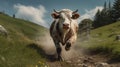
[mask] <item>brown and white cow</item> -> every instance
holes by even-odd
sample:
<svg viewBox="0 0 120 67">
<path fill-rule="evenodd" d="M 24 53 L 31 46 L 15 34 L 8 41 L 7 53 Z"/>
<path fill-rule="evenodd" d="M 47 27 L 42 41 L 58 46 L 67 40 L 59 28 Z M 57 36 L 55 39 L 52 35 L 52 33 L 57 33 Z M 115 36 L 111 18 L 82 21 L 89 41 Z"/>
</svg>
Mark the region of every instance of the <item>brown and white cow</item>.
<svg viewBox="0 0 120 67">
<path fill-rule="evenodd" d="M 79 10 L 73 11 L 72 11 L 68 9 L 61 9 L 63 10 L 59 11 L 54 10 L 54 11 L 51 15 L 54 19 L 54 20 L 50 27 L 50 34 L 55 44 L 58 56 L 58 60 L 62 60 L 61 55 L 60 57 L 61 51 L 61 49 L 60 44 L 65 45 L 65 49 L 67 52 L 70 48 L 75 42 L 77 38 L 78 25 L 77 20 L 79 17 L 80 15 L 76 12 Z"/>
</svg>

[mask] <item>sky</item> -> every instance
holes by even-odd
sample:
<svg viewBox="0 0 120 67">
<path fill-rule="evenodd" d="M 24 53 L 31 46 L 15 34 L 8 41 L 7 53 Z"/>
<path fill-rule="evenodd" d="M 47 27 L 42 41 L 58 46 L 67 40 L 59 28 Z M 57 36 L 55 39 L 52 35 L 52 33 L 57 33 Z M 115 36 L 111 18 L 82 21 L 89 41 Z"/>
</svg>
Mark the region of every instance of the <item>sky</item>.
<svg viewBox="0 0 120 67">
<path fill-rule="evenodd" d="M 95 14 L 99 8 L 101 11 L 103 8 L 104 2 L 106 1 L 108 3 L 110 1 L 111 1 L 112 4 L 115 1 L 113 0 L 4 0 L 0 0 L 0 10 L 1 12 L 5 12 L 7 14 L 11 16 L 14 14 L 16 15 L 16 18 L 20 18 L 23 19 L 28 20 L 35 23 L 43 26 L 49 28 L 50 24 L 52 23 L 53 19 L 51 16 L 51 14 L 53 11 L 53 9 L 59 10 L 64 9 L 69 9 L 73 10 L 73 11 L 77 9 L 79 10 L 78 12 L 80 15 L 79 22 L 84 19 L 91 18 L 89 19 L 93 19 Z"/>
</svg>

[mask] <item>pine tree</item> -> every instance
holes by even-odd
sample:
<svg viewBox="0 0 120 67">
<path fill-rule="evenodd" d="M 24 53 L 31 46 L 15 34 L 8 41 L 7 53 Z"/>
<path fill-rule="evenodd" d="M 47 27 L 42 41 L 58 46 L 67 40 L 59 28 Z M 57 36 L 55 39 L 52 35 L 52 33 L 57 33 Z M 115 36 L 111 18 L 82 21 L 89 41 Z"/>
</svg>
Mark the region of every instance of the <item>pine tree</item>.
<svg viewBox="0 0 120 67">
<path fill-rule="evenodd" d="M 116 20 L 120 19 L 120 0 L 115 0 L 114 5 L 113 3 L 112 15 L 113 21 L 118 21 Z"/>
<path fill-rule="evenodd" d="M 93 27 L 96 28 L 104 25 L 108 23 L 106 22 L 107 14 L 107 10 L 106 1 L 104 4 L 104 7 L 102 11 L 98 10 L 95 16 L 94 22 L 93 23 Z"/>
<path fill-rule="evenodd" d="M 106 3 L 105 1 L 104 8 L 101 12 L 102 19 L 101 19 L 103 24 L 101 25 L 103 26 L 109 24 L 110 23 L 109 19 L 110 21 L 110 8 L 109 10 L 110 4 L 109 5 L 107 8 Z"/>
<path fill-rule="evenodd" d="M 109 3 L 108 8 L 111 9 L 111 2 L 109 0 Z"/>
<path fill-rule="evenodd" d="M 95 16 L 93 24 L 92 24 L 94 28 L 100 27 L 108 24 L 112 23 L 111 10 L 111 5 L 110 0 L 108 5 L 108 7 L 105 1 L 104 6 L 104 7 L 102 11 L 98 10 Z"/>
<path fill-rule="evenodd" d="M 94 18 L 93 25 L 92 23 L 93 28 L 95 28 L 99 27 L 100 23 L 100 19 L 101 15 L 100 17 L 101 11 L 99 9 L 98 10 Z"/>
<path fill-rule="evenodd" d="M 112 11 L 111 2 L 109 0 L 108 9 L 108 20 L 109 24 L 113 23 L 112 16 Z"/>
</svg>

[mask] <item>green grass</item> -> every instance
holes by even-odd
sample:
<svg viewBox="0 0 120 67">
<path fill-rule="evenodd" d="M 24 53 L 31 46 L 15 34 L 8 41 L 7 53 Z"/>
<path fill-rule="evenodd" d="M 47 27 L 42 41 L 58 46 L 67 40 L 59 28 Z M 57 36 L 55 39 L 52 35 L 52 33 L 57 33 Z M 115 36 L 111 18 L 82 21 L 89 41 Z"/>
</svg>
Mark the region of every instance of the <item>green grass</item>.
<svg viewBox="0 0 120 67">
<path fill-rule="evenodd" d="M 82 43 L 85 45 L 81 45 L 86 48 L 88 48 L 91 52 L 95 53 L 93 52 L 107 55 L 112 59 L 115 59 L 120 60 L 120 41 L 117 41 L 116 38 L 117 35 L 120 35 L 120 21 L 117 22 L 106 26 L 105 26 L 95 29 L 91 31 L 91 37 L 89 41 L 85 42 Z"/>
<path fill-rule="evenodd" d="M 46 31 L 48 30 L 43 27 L 25 20 L 17 19 L 11 17 L 3 14 L 0 14 L 0 25 L 4 26 L 8 32 L 8 36 L 7 38 L 0 34 L 0 67 L 34 67 L 38 64 L 40 64 L 37 62 L 45 62 L 45 58 L 40 54 L 42 53 L 41 49 L 34 45 L 35 43 L 35 38 L 39 36 L 44 36 L 44 33 L 48 32 Z"/>
</svg>

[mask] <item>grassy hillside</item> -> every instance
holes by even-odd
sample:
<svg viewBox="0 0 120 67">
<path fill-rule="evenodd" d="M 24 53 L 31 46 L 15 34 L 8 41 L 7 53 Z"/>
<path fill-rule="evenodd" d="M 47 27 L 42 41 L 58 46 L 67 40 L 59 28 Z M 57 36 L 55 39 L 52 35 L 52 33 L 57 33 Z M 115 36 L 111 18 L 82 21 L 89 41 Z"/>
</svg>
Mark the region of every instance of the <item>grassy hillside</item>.
<svg viewBox="0 0 120 67">
<path fill-rule="evenodd" d="M 86 46 L 93 54 L 94 52 L 97 53 L 103 54 L 107 55 L 113 59 L 115 59 L 120 60 L 119 56 L 120 58 L 120 41 L 117 41 L 116 38 L 117 35 L 120 35 L 120 21 L 117 22 L 106 26 L 105 26 L 95 29 L 91 31 L 91 37 L 89 41 L 85 42 L 83 42 L 85 48 Z"/>
<path fill-rule="evenodd" d="M 8 36 L 7 38 L 3 36 L 0 33 L 0 67 L 34 67 L 38 64 L 40 64 L 40 62 L 44 62 L 44 59 L 42 55 L 40 54 L 41 52 L 39 49 L 39 51 L 34 48 L 40 49 L 39 48 L 35 46 L 34 47 L 35 42 L 35 38 L 39 36 L 44 36 L 44 33 L 48 30 L 43 27 L 33 23 L 19 19 L 17 19 L 10 17 L 6 15 L 0 14 L 0 25 L 4 26 L 8 32 Z"/>
</svg>

